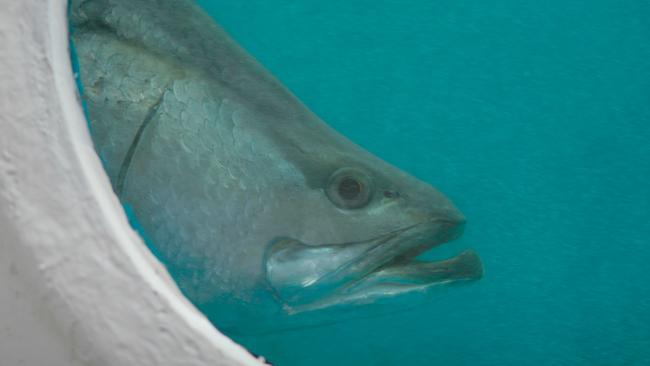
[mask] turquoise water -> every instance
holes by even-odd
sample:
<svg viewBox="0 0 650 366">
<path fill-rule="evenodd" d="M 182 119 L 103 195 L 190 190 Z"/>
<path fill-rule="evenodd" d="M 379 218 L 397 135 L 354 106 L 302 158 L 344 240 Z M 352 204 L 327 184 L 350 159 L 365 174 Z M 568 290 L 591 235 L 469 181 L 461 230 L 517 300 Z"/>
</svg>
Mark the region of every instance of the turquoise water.
<svg viewBox="0 0 650 366">
<path fill-rule="evenodd" d="M 244 46 L 329 124 L 377 155 L 437 186 L 462 209 L 469 221 L 462 239 L 439 250 L 438 255 L 451 254 L 469 246 L 479 251 L 487 273 L 480 282 L 436 290 L 414 308 L 389 315 L 303 330 L 234 339 L 279 365 L 650 365 L 650 74 L 650 3 L 643 1 L 423 1 L 309 1 L 282 0 L 202 1 L 203 6 Z"/>
</svg>

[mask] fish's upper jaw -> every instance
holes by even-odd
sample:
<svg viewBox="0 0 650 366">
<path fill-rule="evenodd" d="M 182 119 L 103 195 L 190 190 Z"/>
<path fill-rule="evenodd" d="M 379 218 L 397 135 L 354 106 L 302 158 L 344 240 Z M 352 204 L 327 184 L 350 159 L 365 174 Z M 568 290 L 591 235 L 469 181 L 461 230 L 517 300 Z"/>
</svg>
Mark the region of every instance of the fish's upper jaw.
<svg viewBox="0 0 650 366">
<path fill-rule="evenodd" d="M 464 252 L 448 260 L 427 262 L 415 260 L 416 256 L 434 247 L 455 239 L 462 235 L 465 219 L 458 216 L 453 218 L 437 219 L 414 225 L 365 241 L 341 244 L 332 244 L 311 246 L 291 238 L 278 239 L 269 245 L 264 260 L 264 270 L 267 282 L 275 297 L 291 312 L 311 310 L 346 303 L 367 301 L 372 298 L 393 296 L 401 293 L 424 289 L 436 284 L 475 279 L 482 277 L 482 267 L 479 257 L 473 252 Z"/>
<path fill-rule="evenodd" d="M 410 219 L 417 223 L 437 222 L 446 222 L 450 227 L 455 226 L 463 226 L 466 222 L 466 218 L 463 214 L 451 201 L 431 187 L 428 193 L 432 196 L 429 200 L 417 202 L 407 202 L 405 210 Z"/>
</svg>

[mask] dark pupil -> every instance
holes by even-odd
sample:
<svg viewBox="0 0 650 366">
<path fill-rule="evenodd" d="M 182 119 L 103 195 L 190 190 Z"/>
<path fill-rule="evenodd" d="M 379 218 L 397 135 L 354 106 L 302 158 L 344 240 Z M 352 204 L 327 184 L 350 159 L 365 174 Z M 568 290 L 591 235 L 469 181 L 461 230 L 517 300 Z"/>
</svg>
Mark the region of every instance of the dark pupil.
<svg viewBox="0 0 650 366">
<path fill-rule="evenodd" d="M 343 178 L 339 185 L 338 190 L 339 195 L 346 200 L 350 200 L 356 198 L 360 194 L 362 190 L 362 186 L 360 182 L 350 177 L 345 177 L 347 178 Z"/>
</svg>

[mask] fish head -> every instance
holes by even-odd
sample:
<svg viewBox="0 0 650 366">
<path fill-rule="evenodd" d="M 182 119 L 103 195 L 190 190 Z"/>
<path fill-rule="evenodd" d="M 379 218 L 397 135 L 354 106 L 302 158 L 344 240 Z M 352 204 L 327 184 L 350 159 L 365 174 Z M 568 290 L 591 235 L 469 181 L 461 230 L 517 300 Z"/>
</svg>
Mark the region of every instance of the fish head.
<svg viewBox="0 0 650 366">
<path fill-rule="evenodd" d="M 477 279 L 482 276 L 482 266 L 479 258 L 471 249 L 447 260 L 435 261 L 422 261 L 415 258 L 422 253 L 461 236 L 465 225 L 465 217 L 451 201 L 432 186 L 389 164 L 354 144 L 331 129 L 318 131 L 318 137 L 306 143 L 304 133 L 299 144 L 295 141 L 283 146 L 294 146 L 284 155 L 298 167 L 302 174 L 301 188 L 295 196 L 285 200 L 286 206 L 281 210 L 292 214 L 280 216 L 292 217 L 290 235 L 278 235 L 267 246 L 263 261 L 266 282 L 276 298 L 291 313 L 320 309 L 342 304 L 371 302 L 379 298 L 394 296 L 408 292 L 425 290 L 437 284 Z"/>
</svg>

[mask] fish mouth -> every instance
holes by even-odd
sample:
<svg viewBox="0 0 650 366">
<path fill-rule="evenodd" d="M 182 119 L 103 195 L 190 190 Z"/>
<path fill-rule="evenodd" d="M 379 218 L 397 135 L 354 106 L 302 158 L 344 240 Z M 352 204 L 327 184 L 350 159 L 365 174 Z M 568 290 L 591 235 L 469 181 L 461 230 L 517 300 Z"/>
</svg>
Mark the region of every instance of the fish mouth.
<svg viewBox="0 0 650 366">
<path fill-rule="evenodd" d="M 415 291 L 423 291 L 435 285 L 454 282 L 476 280 L 483 276 L 483 268 L 479 256 L 472 250 L 465 250 L 449 259 L 430 261 L 416 259 L 420 254 L 457 238 L 462 234 L 464 223 L 445 220 L 432 220 L 387 233 L 369 240 L 337 244 L 309 245 L 292 238 L 278 238 L 268 246 L 264 260 L 266 282 L 274 296 L 290 314 L 350 303 L 370 303 L 377 299 Z"/>
</svg>

